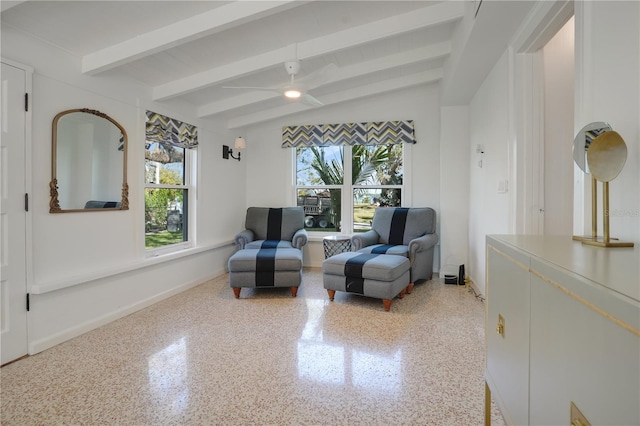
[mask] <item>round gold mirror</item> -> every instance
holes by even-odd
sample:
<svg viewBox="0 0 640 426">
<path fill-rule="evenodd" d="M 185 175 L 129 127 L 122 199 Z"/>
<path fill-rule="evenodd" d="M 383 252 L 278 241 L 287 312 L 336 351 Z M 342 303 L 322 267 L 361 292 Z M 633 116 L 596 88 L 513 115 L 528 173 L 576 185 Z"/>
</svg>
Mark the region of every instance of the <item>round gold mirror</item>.
<svg viewBox="0 0 640 426">
<path fill-rule="evenodd" d="M 627 147 L 622 137 L 616 131 L 607 131 L 596 137 L 591 143 L 587 153 L 587 162 L 592 175 L 600 182 L 609 182 L 616 178 L 622 170 L 626 161 L 627 155 Z"/>
<path fill-rule="evenodd" d="M 592 122 L 583 127 L 575 136 L 573 150 L 573 157 L 575 162 L 583 172 L 590 173 L 589 171 L 586 157 L 591 144 L 596 137 L 608 131 L 612 130 L 611 126 L 605 122 Z"/>
</svg>

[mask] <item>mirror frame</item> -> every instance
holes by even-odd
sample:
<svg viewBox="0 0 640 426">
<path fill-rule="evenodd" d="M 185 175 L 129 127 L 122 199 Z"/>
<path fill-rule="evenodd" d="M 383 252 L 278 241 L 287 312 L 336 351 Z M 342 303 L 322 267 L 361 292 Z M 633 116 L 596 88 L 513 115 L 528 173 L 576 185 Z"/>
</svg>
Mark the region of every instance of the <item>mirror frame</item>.
<svg viewBox="0 0 640 426">
<path fill-rule="evenodd" d="M 587 155 L 589 146 L 586 142 L 590 143 L 599 135 L 613 129 L 607 122 L 593 122 L 584 126 L 575 136 L 573 146 L 573 159 L 577 166 L 586 174 L 590 174 L 588 168 Z M 597 131 L 597 135 L 593 136 L 587 136 L 588 133 L 593 131 Z M 588 140 L 589 137 L 592 140 Z"/>
<path fill-rule="evenodd" d="M 129 210 L 127 175 L 127 162 L 128 140 L 126 131 L 118 122 L 106 114 L 96 110 L 85 108 L 80 109 L 72 109 L 63 111 L 59 113 L 54 117 L 52 125 L 52 177 L 49 185 L 50 189 L 50 213 L 83 212 L 111 211 L 116 210 Z M 77 112 L 91 114 L 105 119 L 112 123 L 121 131 L 123 138 L 123 176 L 120 207 L 97 208 L 85 209 L 61 209 L 58 198 L 57 167 L 57 129 L 59 119 L 65 115 Z"/>
</svg>

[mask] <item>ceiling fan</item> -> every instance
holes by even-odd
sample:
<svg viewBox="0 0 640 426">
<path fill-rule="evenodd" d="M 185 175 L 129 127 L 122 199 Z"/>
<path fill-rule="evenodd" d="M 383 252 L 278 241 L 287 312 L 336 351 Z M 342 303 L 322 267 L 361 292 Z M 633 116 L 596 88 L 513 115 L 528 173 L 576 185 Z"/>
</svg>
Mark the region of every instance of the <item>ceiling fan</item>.
<svg viewBox="0 0 640 426">
<path fill-rule="evenodd" d="M 299 61 L 288 61 L 283 64 L 287 72 L 290 76 L 290 82 L 276 86 L 270 87 L 234 86 L 222 86 L 228 89 L 246 89 L 268 91 L 278 93 L 289 99 L 297 100 L 311 107 L 319 107 L 324 105 L 323 103 L 308 93 L 307 91 L 317 87 L 325 83 L 331 79 L 331 73 L 337 68 L 335 64 L 330 64 L 301 78 L 296 81 L 294 76 L 299 72 L 301 67 Z"/>
</svg>

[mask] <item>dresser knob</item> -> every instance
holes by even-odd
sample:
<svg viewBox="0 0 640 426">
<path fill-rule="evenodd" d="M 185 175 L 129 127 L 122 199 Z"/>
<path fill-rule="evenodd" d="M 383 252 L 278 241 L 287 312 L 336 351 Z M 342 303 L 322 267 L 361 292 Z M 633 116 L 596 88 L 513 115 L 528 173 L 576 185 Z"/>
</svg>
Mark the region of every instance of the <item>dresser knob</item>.
<svg viewBox="0 0 640 426">
<path fill-rule="evenodd" d="M 496 333 L 504 337 L 504 318 L 499 314 L 498 318 L 498 322 L 496 328 Z"/>
</svg>

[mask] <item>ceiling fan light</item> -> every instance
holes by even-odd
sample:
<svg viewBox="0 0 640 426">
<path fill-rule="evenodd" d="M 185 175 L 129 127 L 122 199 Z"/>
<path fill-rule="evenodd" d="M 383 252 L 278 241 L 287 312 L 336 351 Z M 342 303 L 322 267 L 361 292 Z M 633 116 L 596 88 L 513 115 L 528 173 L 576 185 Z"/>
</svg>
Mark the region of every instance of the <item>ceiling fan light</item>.
<svg viewBox="0 0 640 426">
<path fill-rule="evenodd" d="M 287 98 L 291 98 L 293 99 L 298 98 L 300 97 L 302 93 L 298 90 L 294 89 L 289 89 L 284 92 L 284 94 Z"/>
</svg>

